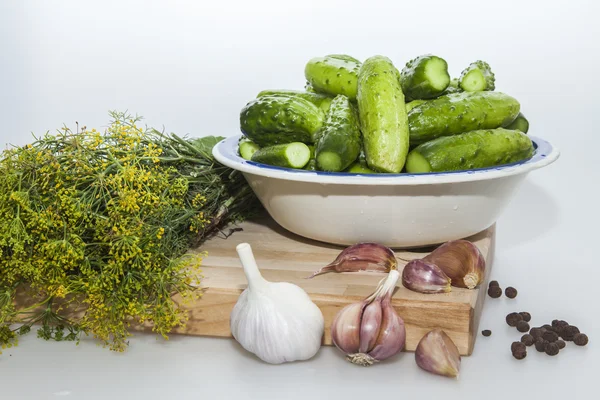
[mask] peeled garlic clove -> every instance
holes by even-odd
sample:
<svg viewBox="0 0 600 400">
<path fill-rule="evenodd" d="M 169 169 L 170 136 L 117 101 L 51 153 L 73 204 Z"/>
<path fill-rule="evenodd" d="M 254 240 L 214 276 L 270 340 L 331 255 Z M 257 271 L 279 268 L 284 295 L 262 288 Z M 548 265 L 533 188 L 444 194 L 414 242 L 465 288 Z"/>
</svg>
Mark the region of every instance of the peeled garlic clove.
<svg viewBox="0 0 600 400">
<path fill-rule="evenodd" d="M 365 307 L 362 316 L 360 328 L 360 341 L 359 352 L 363 353 L 367 353 L 374 347 L 378 337 L 382 321 L 382 315 L 381 300 L 377 299 Z"/>
<path fill-rule="evenodd" d="M 359 351 L 360 343 L 360 335 L 362 312 L 365 305 L 363 302 L 351 304 L 343 308 L 335 317 L 332 323 L 331 330 L 332 341 L 339 349 L 347 353 L 355 353 Z"/>
<path fill-rule="evenodd" d="M 484 280 L 485 270 L 485 260 L 478 247 L 469 241 L 465 240 L 456 240 L 447 242 L 422 259 L 437 265 L 452 281 L 452 285 L 465 288 L 473 289 Z"/>
<path fill-rule="evenodd" d="M 387 272 L 397 267 L 397 261 L 394 252 L 387 247 L 376 243 L 360 243 L 349 247 L 342 251 L 333 262 L 313 273 L 308 279 L 327 272 L 351 272 L 364 271 Z"/>
<path fill-rule="evenodd" d="M 430 262 L 418 259 L 408 262 L 404 267 L 402 275 L 402 283 L 408 289 L 422 293 L 442 293 L 451 291 L 451 279 L 436 265 Z"/>
<path fill-rule="evenodd" d="M 442 329 L 434 329 L 425 335 L 418 344 L 415 353 L 415 359 L 418 366 L 423 369 L 432 373 L 449 377 L 458 377 L 460 368 L 461 358 L 458 350 L 456 346 L 447 334 Z"/>
</svg>

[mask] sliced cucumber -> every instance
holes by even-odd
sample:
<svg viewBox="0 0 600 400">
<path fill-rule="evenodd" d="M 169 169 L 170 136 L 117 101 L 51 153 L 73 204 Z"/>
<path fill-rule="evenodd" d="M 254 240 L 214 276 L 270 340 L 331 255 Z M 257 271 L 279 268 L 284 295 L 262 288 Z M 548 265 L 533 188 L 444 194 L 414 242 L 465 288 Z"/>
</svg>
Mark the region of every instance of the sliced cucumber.
<svg viewBox="0 0 600 400">
<path fill-rule="evenodd" d="M 529 123 L 525 116 L 521 113 L 519 113 L 517 117 L 510 125 L 506 126 L 506 129 L 517 130 L 519 130 L 524 133 L 527 133 L 529 128 Z"/>
<path fill-rule="evenodd" d="M 249 140 L 242 140 L 239 144 L 239 152 L 241 157 L 247 160 L 251 160 L 252 157 L 255 152 L 260 149 L 260 146 L 259 146 L 255 143 Z"/>
<path fill-rule="evenodd" d="M 291 143 L 281 144 L 258 149 L 253 155 L 251 159 L 252 161 L 275 166 L 300 169 L 306 166 L 310 159 L 311 153 L 310 149 L 306 144 L 299 142 L 293 142 Z"/>
</svg>

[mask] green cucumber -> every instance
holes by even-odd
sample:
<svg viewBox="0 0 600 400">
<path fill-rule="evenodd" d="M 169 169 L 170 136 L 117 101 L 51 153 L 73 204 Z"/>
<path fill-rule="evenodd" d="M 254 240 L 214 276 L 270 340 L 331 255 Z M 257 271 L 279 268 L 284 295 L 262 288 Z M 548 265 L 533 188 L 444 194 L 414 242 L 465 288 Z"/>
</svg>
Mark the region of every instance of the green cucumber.
<svg viewBox="0 0 600 400">
<path fill-rule="evenodd" d="M 313 143 L 322 125 L 325 116 L 322 110 L 307 100 L 296 96 L 280 95 L 266 95 L 250 101 L 242 110 L 240 114 L 240 124 L 242 132 L 250 139 L 262 147 L 277 144 L 296 142 Z"/>
<path fill-rule="evenodd" d="M 377 173 L 377 172 L 369 168 L 365 162 L 356 161 L 348 167 L 344 172 L 353 173 L 373 174 Z"/>
<path fill-rule="evenodd" d="M 464 92 L 441 96 L 422 104 L 408 113 L 408 118 L 410 130 L 410 141 L 411 145 L 423 143 L 441 136 L 449 136 L 479 129 L 492 129 L 508 125 L 514 121 L 520 110 L 520 105 L 517 100 L 505 94 L 498 92 L 484 91 L 486 92 Z"/>
<path fill-rule="evenodd" d="M 251 160 L 252 156 L 256 151 L 260 149 L 260 147 L 255 143 L 247 139 L 244 139 L 240 141 L 239 146 L 239 152 L 241 157 L 247 160 Z"/>
<path fill-rule="evenodd" d="M 487 91 L 493 91 L 495 88 L 495 76 L 488 63 L 479 60 L 470 64 L 461 74 L 459 81 L 459 85 L 461 89 L 468 92 Z"/>
<path fill-rule="evenodd" d="M 275 166 L 300 169 L 306 166 L 310 159 L 310 149 L 306 144 L 299 142 L 294 142 L 292 143 L 280 144 L 262 148 L 254 153 L 251 159 L 254 162 L 266 164 Z"/>
<path fill-rule="evenodd" d="M 366 158 L 369 168 L 382 172 L 399 173 L 404 165 L 409 146 L 409 130 L 404 96 L 399 81 L 399 72 L 387 57 L 379 56 L 374 56 L 365 61 L 359 72 L 357 101 L 363 136 L 363 142 Z"/>
<path fill-rule="evenodd" d="M 431 99 L 439 96 L 445 91 L 450 82 L 450 77 L 447 62 L 442 58 L 430 54 L 420 56 L 408 62 L 401 72 L 401 81 L 402 91 L 408 100 L 423 99 Z"/>
<path fill-rule="evenodd" d="M 534 147 L 529 137 L 520 131 L 499 128 L 487 130 L 477 130 L 453 136 L 438 138 L 420 145 L 411 151 L 407 158 L 406 169 L 408 173 L 420 173 L 465 170 L 490 167 L 526 160 L 533 155 Z"/>
<path fill-rule="evenodd" d="M 516 119 L 510 124 L 506 126 L 506 129 L 515 130 L 519 130 L 524 133 L 527 133 L 529 128 L 529 123 L 525 116 L 521 113 L 519 113 Z"/>
<path fill-rule="evenodd" d="M 444 92 L 443 95 L 461 92 L 464 91 L 460 88 L 459 83 L 459 79 L 457 78 L 453 78 L 450 82 L 450 83 Z"/>
<path fill-rule="evenodd" d="M 305 68 L 305 76 L 307 80 L 317 92 L 326 93 L 332 95 L 336 95 L 343 94 L 350 98 L 350 100 L 355 100 L 357 92 L 357 81 L 358 73 L 361 64 L 356 60 L 342 59 L 339 54 L 333 57 L 329 56 L 313 58 L 307 64 Z"/>
<path fill-rule="evenodd" d="M 315 150 L 317 165 L 320 170 L 333 172 L 337 172 L 346 168 L 358 158 L 361 148 L 361 143 L 360 132 L 355 112 L 348 98 L 343 95 L 339 95 L 334 98 L 322 128 Z"/>
<path fill-rule="evenodd" d="M 407 113 L 414 108 L 426 102 L 426 100 L 414 100 L 407 103 L 406 104 L 406 109 Z"/>
<path fill-rule="evenodd" d="M 276 96 L 280 95 L 287 96 L 296 96 L 304 99 L 309 101 L 321 109 L 325 113 L 329 110 L 333 97 L 318 93 L 304 91 L 294 90 L 264 90 L 257 94 L 257 98 L 265 96 Z"/>
</svg>

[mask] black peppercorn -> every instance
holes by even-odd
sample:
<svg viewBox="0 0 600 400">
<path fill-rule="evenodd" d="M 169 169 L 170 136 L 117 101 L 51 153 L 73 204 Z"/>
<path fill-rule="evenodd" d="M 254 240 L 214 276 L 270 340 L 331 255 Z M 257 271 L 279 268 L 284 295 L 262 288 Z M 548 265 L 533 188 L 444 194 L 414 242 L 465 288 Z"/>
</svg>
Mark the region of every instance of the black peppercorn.
<svg viewBox="0 0 600 400">
<path fill-rule="evenodd" d="M 531 321 L 531 314 L 528 312 L 521 312 L 519 313 L 523 318 L 523 320 L 527 322 Z"/>
<path fill-rule="evenodd" d="M 517 291 L 514 287 L 507 287 L 505 290 L 505 294 L 508 298 L 512 298 L 511 299 L 516 297 L 518 292 Z"/>
<path fill-rule="evenodd" d="M 530 326 L 529 325 L 526 321 L 522 320 L 517 323 L 516 327 L 519 332 L 527 332 L 530 330 Z"/>
<path fill-rule="evenodd" d="M 559 336 L 554 332 L 550 331 L 546 331 L 542 336 L 544 340 L 545 340 L 549 342 L 554 342 L 558 340 L 559 338 Z"/>
<path fill-rule="evenodd" d="M 558 344 L 554 343 L 549 343 L 545 345 L 545 353 L 551 356 L 557 355 L 559 352 L 559 348 Z"/>
<path fill-rule="evenodd" d="M 552 327 L 554 327 L 556 329 L 562 329 L 570 324 L 563 320 L 558 320 L 556 319 L 552 321 Z"/>
<path fill-rule="evenodd" d="M 577 333 L 580 333 L 579 329 L 575 326 L 572 325 L 568 325 L 561 330 L 561 336 L 564 340 L 568 341 L 572 341 Z"/>
<path fill-rule="evenodd" d="M 488 286 L 491 287 L 499 287 L 499 285 L 498 281 L 494 280 L 490 281 Z"/>
<path fill-rule="evenodd" d="M 513 342 L 511 346 L 511 350 L 512 354 L 515 358 L 520 360 L 521 359 L 525 358 L 527 354 L 526 347 L 522 342 Z"/>
<path fill-rule="evenodd" d="M 535 341 L 534 337 L 530 334 L 526 334 L 521 337 L 521 342 L 527 346 L 529 346 L 533 345 Z"/>
<path fill-rule="evenodd" d="M 506 317 L 506 321 L 508 325 L 513 327 L 517 326 L 517 323 L 521 321 L 522 321 L 523 317 L 518 313 L 516 312 L 515 312 L 508 314 Z"/>
<path fill-rule="evenodd" d="M 489 287 L 488 291 L 488 295 L 493 298 L 499 298 L 502 294 L 502 290 L 500 287 L 496 286 L 491 286 L 493 287 Z"/>
<path fill-rule="evenodd" d="M 545 330 L 546 331 L 554 331 L 554 329 L 551 325 L 547 324 L 544 324 L 541 328 Z"/>
<path fill-rule="evenodd" d="M 520 341 L 516 341 L 511 344 L 511 352 L 513 352 L 513 353 L 519 349 L 523 349 L 526 347 L 525 344 Z"/>
<path fill-rule="evenodd" d="M 575 333 L 573 340 L 575 344 L 579 346 L 583 346 L 587 345 L 588 341 L 588 338 L 586 334 L 581 333 L 577 333 L 576 335 Z"/>
<path fill-rule="evenodd" d="M 488 337 L 492 334 L 491 330 L 483 330 L 482 333 L 482 335 Z"/>
<path fill-rule="evenodd" d="M 543 352 L 545 351 L 545 347 L 548 342 L 543 339 L 541 337 L 537 339 L 535 343 L 535 347 L 538 352 Z"/>
<path fill-rule="evenodd" d="M 532 327 L 529 333 L 536 339 L 542 336 L 542 328 L 536 327 L 533 328 Z"/>
<path fill-rule="evenodd" d="M 555 343 L 558 345 L 559 349 L 563 349 L 566 345 L 565 341 L 558 339 Z"/>
</svg>

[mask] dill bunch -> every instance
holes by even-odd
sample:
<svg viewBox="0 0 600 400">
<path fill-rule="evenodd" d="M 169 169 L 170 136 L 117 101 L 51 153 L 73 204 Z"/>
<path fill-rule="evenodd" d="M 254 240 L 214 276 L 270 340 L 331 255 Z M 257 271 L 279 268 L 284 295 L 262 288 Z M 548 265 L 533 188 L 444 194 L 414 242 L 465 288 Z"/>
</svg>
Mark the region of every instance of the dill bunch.
<svg viewBox="0 0 600 400">
<path fill-rule="evenodd" d="M 47 134 L 28 145 L 5 150 L 0 157 L 0 345 L 4 348 L 11 346 L 35 324 L 39 325 L 38 336 L 45 339 L 78 341 L 82 334 L 91 334 L 113 350 L 124 351 L 132 323 L 151 323 L 154 331 L 166 338 L 171 329 L 186 324 L 187 315 L 172 298 L 175 293 L 185 300 L 197 300 L 202 255 L 186 255 L 186 251 L 232 221 L 244 219 L 261 208 L 241 174 L 215 162 L 211 153 L 212 147 L 222 138 L 212 137 L 189 139 L 139 126 L 140 118 L 133 118 L 125 113 L 111 112 L 112 121 L 104 132 L 84 129 L 79 133 L 64 127 L 55 134 Z M 17 296 L 27 301 L 16 301 Z"/>
</svg>

